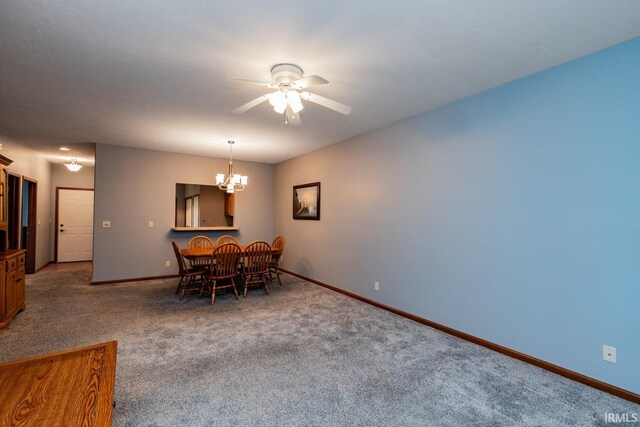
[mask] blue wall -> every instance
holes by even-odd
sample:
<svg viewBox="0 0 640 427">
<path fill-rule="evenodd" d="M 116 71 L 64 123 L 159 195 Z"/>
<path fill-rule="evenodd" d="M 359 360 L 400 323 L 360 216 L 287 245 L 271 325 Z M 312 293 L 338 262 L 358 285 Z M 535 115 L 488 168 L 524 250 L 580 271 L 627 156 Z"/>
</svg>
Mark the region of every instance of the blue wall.
<svg viewBox="0 0 640 427">
<path fill-rule="evenodd" d="M 542 72 L 278 165 L 276 169 L 276 233 L 287 236 L 286 267 L 367 297 L 640 394 L 640 39 L 636 39 Z M 322 221 L 315 223 L 291 220 L 291 185 L 314 181 L 322 181 Z M 602 344 L 618 347 L 617 365 L 602 361 Z M 380 293 L 371 290 L 374 279 L 383 283 Z"/>
</svg>

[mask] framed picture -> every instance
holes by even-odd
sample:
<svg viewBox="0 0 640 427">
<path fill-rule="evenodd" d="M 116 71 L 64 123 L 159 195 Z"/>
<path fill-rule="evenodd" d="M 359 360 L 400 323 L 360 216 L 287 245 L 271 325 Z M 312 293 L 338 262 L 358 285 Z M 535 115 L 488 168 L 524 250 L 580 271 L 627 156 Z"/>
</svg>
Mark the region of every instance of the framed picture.
<svg viewBox="0 0 640 427">
<path fill-rule="evenodd" d="M 318 182 L 293 186 L 293 219 L 312 220 L 320 220 L 320 182 Z"/>
</svg>

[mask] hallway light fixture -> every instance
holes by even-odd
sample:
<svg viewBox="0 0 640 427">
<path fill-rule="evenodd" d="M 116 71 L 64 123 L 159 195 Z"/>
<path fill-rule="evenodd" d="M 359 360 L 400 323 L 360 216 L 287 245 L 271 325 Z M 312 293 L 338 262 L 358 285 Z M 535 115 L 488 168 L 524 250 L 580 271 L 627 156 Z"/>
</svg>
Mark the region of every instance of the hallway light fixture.
<svg viewBox="0 0 640 427">
<path fill-rule="evenodd" d="M 69 171 L 76 172 L 78 171 L 84 166 L 78 163 L 77 159 L 71 159 L 71 162 L 69 163 L 64 163 L 64 167 L 65 165 Z"/>
<path fill-rule="evenodd" d="M 220 173 L 216 175 L 216 184 L 220 190 L 226 191 L 228 193 L 233 193 L 237 192 L 242 191 L 246 188 L 248 177 L 243 175 L 238 174 L 234 174 L 233 170 L 232 149 L 234 142 L 235 141 L 229 140 L 228 143 L 230 147 L 230 159 L 228 163 L 228 174 L 225 178 L 225 174 Z"/>
</svg>

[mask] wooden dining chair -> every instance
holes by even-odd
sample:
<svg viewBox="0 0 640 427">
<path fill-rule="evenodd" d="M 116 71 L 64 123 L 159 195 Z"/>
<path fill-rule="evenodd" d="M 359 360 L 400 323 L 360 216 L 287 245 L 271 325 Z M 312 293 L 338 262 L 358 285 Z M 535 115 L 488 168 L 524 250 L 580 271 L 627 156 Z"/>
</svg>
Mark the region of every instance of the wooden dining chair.
<svg viewBox="0 0 640 427">
<path fill-rule="evenodd" d="M 285 245 L 285 239 L 281 236 L 277 236 L 274 240 L 271 246 L 271 258 L 269 263 L 269 267 L 268 271 L 269 275 L 269 279 L 272 283 L 273 279 L 272 274 L 273 272 L 276 276 L 279 284 L 282 285 L 278 269 L 278 265 L 284 249 Z"/>
<path fill-rule="evenodd" d="M 235 299 L 238 300 L 238 294 L 236 286 L 236 279 L 239 277 L 238 268 L 242 255 L 242 251 L 240 247 L 233 243 L 226 243 L 216 248 L 213 253 L 211 261 L 211 267 L 204 277 L 205 279 L 200 289 L 200 298 L 202 295 L 206 283 L 211 294 L 211 304 L 215 304 L 215 298 L 217 291 L 224 289 L 231 288 L 234 293 Z M 226 280 L 227 284 L 223 284 Z"/>
<path fill-rule="evenodd" d="M 210 267 L 211 259 L 211 255 L 209 255 L 213 252 L 214 246 L 213 241 L 209 237 L 200 235 L 199 236 L 195 236 L 189 240 L 187 247 L 189 251 L 198 252 L 203 252 L 204 255 L 200 257 L 191 257 L 190 262 L 190 266 L 195 269 L 205 270 Z"/>
<path fill-rule="evenodd" d="M 234 236 L 230 235 L 221 235 L 216 241 L 216 247 L 226 243 L 233 243 L 237 245 L 239 245 L 238 241 Z"/>
<path fill-rule="evenodd" d="M 246 297 L 248 287 L 263 285 L 267 294 L 271 293 L 266 278 L 269 271 L 269 264 L 271 257 L 271 247 L 266 241 L 256 241 L 246 247 L 243 256 L 242 273 L 244 284 L 244 297 Z"/>
<path fill-rule="evenodd" d="M 176 259 L 179 271 L 179 280 L 176 291 L 176 294 L 180 293 L 180 300 L 184 299 L 184 295 L 187 290 L 197 290 L 199 282 L 202 282 L 202 277 L 203 271 L 200 269 L 189 268 L 186 261 L 179 248 L 178 244 L 172 240 L 172 244 Z"/>
</svg>

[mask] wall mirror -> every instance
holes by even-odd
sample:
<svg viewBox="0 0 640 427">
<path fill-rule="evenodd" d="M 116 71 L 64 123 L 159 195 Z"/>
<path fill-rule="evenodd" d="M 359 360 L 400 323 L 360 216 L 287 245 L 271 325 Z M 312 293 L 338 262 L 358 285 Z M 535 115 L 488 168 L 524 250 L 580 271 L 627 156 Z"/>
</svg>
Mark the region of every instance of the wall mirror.
<svg viewBox="0 0 640 427">
<path fill-rule="evenodd" d="M 175 219 L 175 227 L 210 227 L 233 226 L 234 202 L 234 194 L 229 194 L 220 190 L 217 186 L 202 185 L 196 184 L 176 183 L 176 190 Z"/>
</svg>

